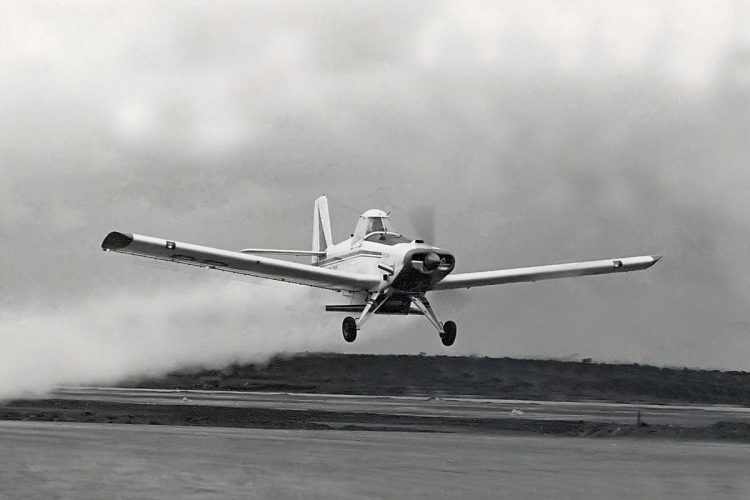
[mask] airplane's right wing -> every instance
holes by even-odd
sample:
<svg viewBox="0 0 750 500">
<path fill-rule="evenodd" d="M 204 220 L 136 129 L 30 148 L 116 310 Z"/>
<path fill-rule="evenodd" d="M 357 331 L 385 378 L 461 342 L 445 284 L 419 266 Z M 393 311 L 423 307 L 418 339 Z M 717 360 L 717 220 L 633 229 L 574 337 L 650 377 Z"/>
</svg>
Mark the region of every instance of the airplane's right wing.
<svg viewBox="0 0 750 500">
<path fill-rule="evenodd" d="M 661 256 L 642 256 L 550 265 L 490 271 L 453 274 L 448 275 L 434 286 L 432 290 L 440 290 L 464 288 L 522 282 L 530 282 L 542 280 L 561 278 L 634 271 L 649 268 L 661 259 Z"/>
<path fill-rule="evenodd" d="M 381 281 L 380 276 L 353 273 L 323 268 L 307 264 L 287 261 L 234 251 L 225 250 L 147 236 L 120 232 L 110 232 L 102 243 L 102 250 L 111 251 L 207 268 L 334 290 L 361 291 L 375 290 Z"/>
</svg>

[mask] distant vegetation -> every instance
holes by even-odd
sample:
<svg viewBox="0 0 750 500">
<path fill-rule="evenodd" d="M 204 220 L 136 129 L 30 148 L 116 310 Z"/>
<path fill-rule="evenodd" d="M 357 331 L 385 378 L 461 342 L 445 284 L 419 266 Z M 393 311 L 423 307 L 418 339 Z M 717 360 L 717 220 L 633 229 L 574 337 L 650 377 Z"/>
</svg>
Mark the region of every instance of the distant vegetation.
<svg viewBox="0 0 750 500">
<path fill-rule="evenodd" d="M 390 355 L 305 354 L 286 358 L 276 358 L 264 366 L 232 365 L 220 370 L 182 370 L 157 379 L 130 380 L 123 383 L 133 387 L 228 390 L 273 391 L 383 395 L 416 395 L 423 396 L 468 395 L 491 398 L 557 400 L 596 400 L 630 402 L 672 402 L 750 404 L 750 373 L 668 368 L 634 364 L 609 364 L 586 362 L 502 358 Z"/>
</svg>

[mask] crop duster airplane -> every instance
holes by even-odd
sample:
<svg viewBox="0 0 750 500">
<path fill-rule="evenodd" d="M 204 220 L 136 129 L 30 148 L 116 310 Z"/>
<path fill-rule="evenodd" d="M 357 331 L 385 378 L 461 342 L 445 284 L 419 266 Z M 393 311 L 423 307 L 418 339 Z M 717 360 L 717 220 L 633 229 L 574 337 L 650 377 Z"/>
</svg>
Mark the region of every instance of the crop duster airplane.
<svg viewBox="0 0 750 500">
<path fill-rule="evenodd" d="M 627 272 L 649 268 L 660 260 L 660 256 L 641 256 L 469 273 L 454 273 L 455 259 L 452 253 L 418 239 L 411 240 L 392 230 L 389 213 L 376 209 L 367 210 L 360 216 L 352 236 L 338 244 L 333 242 L 327 198 L 323 195 L 314 203 L 312 251 L 247 248 L 236 252 L 131 233 L 110 232 L 102 242 L 102 250 L 116 252 L 328 289 L 342 293 L 346 303 L 325 306 L 327 311 L 359 313 L 357 318 L 348 315 L 342 322 L 343 337 L 348 342 L 354 342 L 358 332 L 373 314 L 407 315 L 412 314 L 424 315 L 435 328 L 445 346 L 451 346 L 455 341 L 457 329 L 454 321 L 441 322 L 426 296 L 427 292 L 590 275 Z M 311 256 L 311 265 L 272 258 L 267 255 L 298 256 Z"/>
</svg>

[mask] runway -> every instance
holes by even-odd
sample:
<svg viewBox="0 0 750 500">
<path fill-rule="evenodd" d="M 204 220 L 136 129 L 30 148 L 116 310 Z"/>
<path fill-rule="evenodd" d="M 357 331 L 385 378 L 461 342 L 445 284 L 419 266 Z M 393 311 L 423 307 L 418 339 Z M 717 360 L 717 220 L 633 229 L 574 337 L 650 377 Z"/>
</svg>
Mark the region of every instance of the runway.
<svg viewBox="0 0 750 500">
<path fill-rule="evenodd" d="M 476 422 L 574 421 L 634 423 L 638 412 L 650 425 L 705 426 L 722 421 L 750 422 L 750 409 L 744 407 L 639 405 L 595 402 L 556 402 L 483 399 L 463 397 L 428 398 L 286 393 L 165 390 L 91 387 L 63 387 L 48 395 L 48 402 L 22 411 L 21 416 L 84 419 L 72 422 L 0 421 L 0 498 L 218 498 L 479 498 L 672 498 L 750 498 L 750 445 L 742 443 L 628 438 L 614 439 L 572 438 L 546 431 L 498 432 L 494 426 Z M 218 416 L 215 425 L 233 427 L 191 426 L 138 424 L 153 419 L 170 423 L 168 418 L 186 411 L 188 416 Z M 117 423 L 85 423 L 85 419 L 112 415 L 136 421 L 125 426 Z"/>
<path fill-rule="evenodd" d="M 728 443 L 581 439 L 557 437 L 327 431 L 299 431 L 40 422 L 0 422 L 0 498 L 276 498 L 280 499 L 463 498 L 583 498 L 738 499 L 750 496 L 750 445 Z"/>
<path fill-rule="evenodd" d="M 668 405 L 589 402 L 566 402 L 484 399 L 465 397 L 428 398 L 288 393 L 182 390 L 165 390 L 89 387 L 65 387 L 55 391 L 48 396 L 55 399 L 87 400 L 141 404 L 182 405 L 299 410 L 313 410 L 337 412 L 429 417 L 482 418 L 501 418 L 516 417 L 525 419 L 606 422 L 634 424 L 640 411 L 642 421 L 650 424 L 677 425 L 688 427 L 699 427 L 727 421 L 750 423 L 750 408 L 720 405 Z"/>
</svg>

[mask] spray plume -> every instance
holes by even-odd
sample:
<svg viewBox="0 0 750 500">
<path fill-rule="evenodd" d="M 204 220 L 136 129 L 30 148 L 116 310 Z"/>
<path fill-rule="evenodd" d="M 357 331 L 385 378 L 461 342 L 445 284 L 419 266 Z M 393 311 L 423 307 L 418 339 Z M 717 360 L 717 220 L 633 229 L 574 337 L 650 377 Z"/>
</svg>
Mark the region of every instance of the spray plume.
<svg viewBox="0 0 750 500">
<path fill-rule="evenodd" d="M 222 366 L 232 362 L 264 362 L 276 354 L 331 348 L 340 343 L 337 319 L 320 313 L 325 292 L 275 283 L 254 283 L 220 280 L 223 276 L 191 290 L 170 289 L 144 294 L 120 294 L 87 301 L 73 309 L 42 313 L 27 311 L 22 315 L 4 316 L 0 328 L 0 337 L 6 341 L 0 355 L 0 398 L 42 394 L 58 385 L 71 384 L 110 384 L 131 376 L 156 375 L 184 366 Z"/>
</svg>

